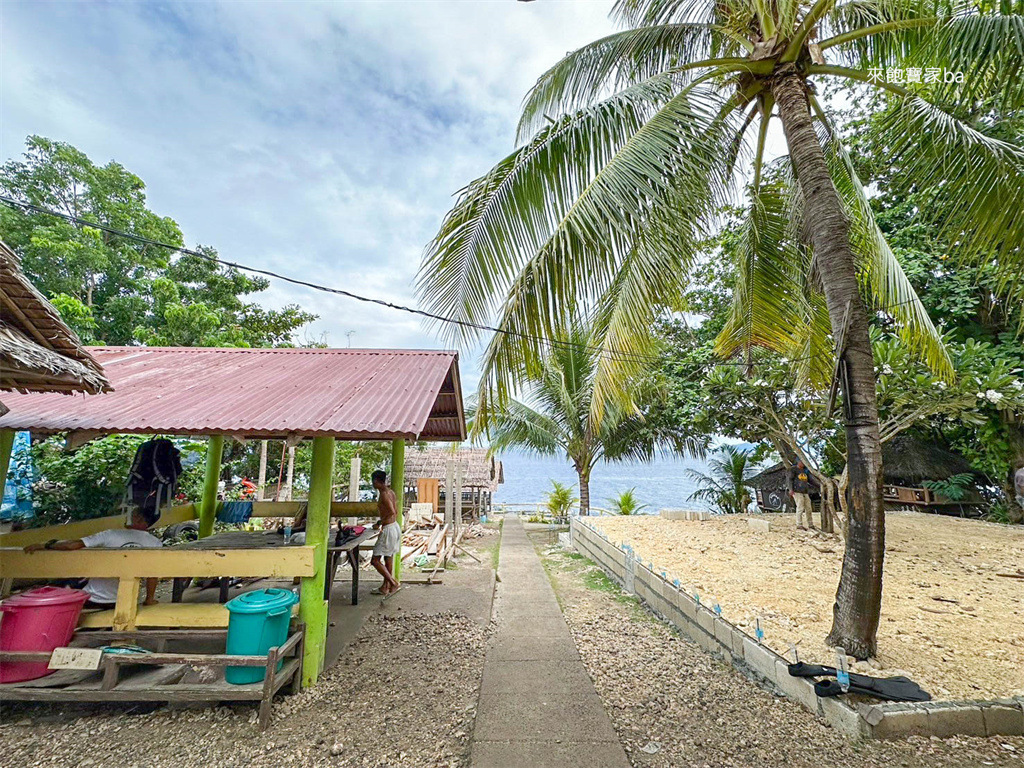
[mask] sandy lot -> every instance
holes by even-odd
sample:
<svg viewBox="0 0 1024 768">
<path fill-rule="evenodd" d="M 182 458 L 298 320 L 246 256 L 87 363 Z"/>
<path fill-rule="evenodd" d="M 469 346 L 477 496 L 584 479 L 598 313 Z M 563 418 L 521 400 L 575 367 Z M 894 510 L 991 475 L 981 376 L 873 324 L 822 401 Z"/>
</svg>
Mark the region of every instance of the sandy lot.
<svg viewBox="0 0 1024 768">
<path fill-rule="evenodd" d="M 1024 529 L 902 511 L 888 515 L 884 593 L 878 658 L 859 667 L 870 674 L 908 674 L 938 699 L 987 699 L 1024 693 L 1024 580 L 996 576 L 1024 567 Z M 670 521 L 651 516 L 591 518 L 614 543 L 630 542 L 639 557 L 679 580 L 687 593 L 699 592 L 703 604 L 720 604 L 724 617 L 753 634 L 754 620 L 760 620 L 766 643 L 784 655 L 795 642 L 803 660 L 834 664 L 835 655 L 823 642 L 831 625 L 831 610 L 842 561 L 842 542 L 835 536 L 797 531 L 791 515 L 771 515 L 772 529 L 769 533 L 751 531 L 744 517 L 723 517 L 704 522 Z"/>
</svg>

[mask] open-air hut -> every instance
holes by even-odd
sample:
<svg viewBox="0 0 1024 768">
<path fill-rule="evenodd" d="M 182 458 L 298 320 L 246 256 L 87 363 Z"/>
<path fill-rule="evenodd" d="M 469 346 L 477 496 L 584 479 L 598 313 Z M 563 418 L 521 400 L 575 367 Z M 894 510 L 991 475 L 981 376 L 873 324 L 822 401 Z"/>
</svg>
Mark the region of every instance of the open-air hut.
<svg viewBox="0 0 1024 768">
<path fill-rule="evenodd" d="M 884 479 L 883 493 L 886 506 L 893 509 L 908 506 L 926 508 L 932 511 L 958 511 L 962 508 L 982 504 L 983 499 L 973 480 L 966 490 L 966 497 L 961 500 L 951 500 L 923 486 L 926 482 L 946 480 L 954 475 L 969 474 L 976 478 L 976 473 L 964 457 L 938 444 L 903 433 L 886 443 L 882 450 Z M 756 502 L 763 511 L 780 511 L 792 508 L 792 502 L 788 495 L 787 470 L 781 462 L 749 478 L 746 484 L 756 490 Z M 819 499 L 816 489 L 811 495 L 816 506 Z"/>
<path fill-rule="evenodd" d="M 22 392 L 100 393 L 111 388 L 98 362 L 81 344 L 75 333 L 65 324 L 56 310 L 21 272 L 18 256 L 0 240 L 0 389 Z M 0 402 L 0 415 L 8 408 Z"/>
<path fill-rule="evenodd" d="M 331 502 L 335 440 L 388 441 L 392 444 L 391 479 L 401 507 L 406 441 L 460 441 L 466 437 L 457 353 L 446 351 L 351 349 L 251 349 L 96 347 L 88 350 L 108 375 L 114 391 L 90 397 L 63 397 L 52 394 L 17 394 L 9 397 L 10 412 L 0 418 L 0 431 L 29 430 L 36 434 L 69 433 L 72 444 L 113 433 L 207 436 L 208 444 L 205 483 L 201 502 L 164 509 L 158 527 L 198 518 L 200 537 L 210 536 L 220 501 L 216 498 L 225 439 L 312 439 L 313 451 L 304 546 L 191 550 L 182 548 L 20 552 L 24 544 L 79 537 L 122 525 L 121 515 L 0 535 L 0 578 L 35 578 L 105 577 L 121 579 L 113 616 L 114 630 L 133 630 L 145 610 L 161 608 L 180 611 L 177 626 L 190 627 L 189 609 L 199 605 L 137 606 L 139 578 L 228 577 L 301 578 L 299 614 L 306 629 L 301 665 L 302 685 L 313 685 L 322 669 L 327 628 L 325 577 L 330 518 L 373 514 L 375 504 Z M 255 502 L 253 517 L 274 517 L 295 514 L 297 503 Z"/>
<path fill-rule="evenodd" d="M 490 511 L 494 494 L 504 481 L 503 464 L 484 448 L 464 448 L 453 450 L 442 448 L 424 448 L 408 452 L 406 464 L 406 490 L 415 496 L 415 501 L 430 503 L 438 510 L 442 493 L 448 493 L 447 481 L 450 471 L 454 482 L 460 481 L 464 513 L 477 517 Z"/>
<path fill-rule="evenodd" d="M 64 323 L 57 311 L 32 284 L 21 270 L 18 256 L 0 240 L 0 390 L 20 392 L 98 393 L 110 390 L 110 384 L 96 360 L 84 349 L 75 333 Z M 4 490 L 15 436 L 15 431 L 0 431 L 0 492 Z M 0 416 L 8 412 L 8 407 L 0 400 Z"/>
</svg>

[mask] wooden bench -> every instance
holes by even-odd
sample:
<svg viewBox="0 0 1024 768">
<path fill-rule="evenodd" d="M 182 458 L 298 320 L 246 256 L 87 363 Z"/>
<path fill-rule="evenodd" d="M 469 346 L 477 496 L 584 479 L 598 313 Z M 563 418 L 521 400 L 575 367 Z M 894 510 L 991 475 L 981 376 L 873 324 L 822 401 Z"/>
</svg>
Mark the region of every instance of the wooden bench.
<svg viewBox="0 0 1024 768">
<path fill-rule="evenodd" d="M 115 702 L 148 701 L 216 702 L 223 701 L 260 701 L 258 722 L 261 732 L 269 726 L 273 696 L 288 684 L 291 693 L 298 692 L 301 680 L 304 633 L 301 627 L 294 630 L 283 645 L 270 649 L 266 655 L 230 655 L 222 653 L 168 653 L 161 650 L 167 643 L 175 640 L 193 643 L 198 639 L 212 640 L 221 645 L 227 640 L 224 631 L 106 632 L 101 631 L 77 633 L 72 646 L 97 648 L 116 642 L 127 642 L 146 648 L 157 648 L 156 652 L 131 654 L 105 652 L 97 670 L 61 670 L 35 680 L 0 685 L 0 701 Z M 233 684 L 226 681 L 222 669 L 238 667 L 265 667 L 264 681 L 246 684 Z M 0 663 L 50 661 L 49 652 L 0 652 Z M 207 680 L 197 679 L 196 668 L 213 672 Z"/>
</svg>

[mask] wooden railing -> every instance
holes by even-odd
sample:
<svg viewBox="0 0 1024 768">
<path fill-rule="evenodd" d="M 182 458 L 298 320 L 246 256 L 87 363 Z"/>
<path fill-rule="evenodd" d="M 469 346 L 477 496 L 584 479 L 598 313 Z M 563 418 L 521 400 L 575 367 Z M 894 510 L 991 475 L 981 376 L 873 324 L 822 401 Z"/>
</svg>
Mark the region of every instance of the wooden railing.
<svg viewBox="0 0 1024 768">
<path fill-rule="evenodd" d="M 117 578 L 119 583 L 113 621 L 114 630 L 130 630 L 135 628 L 138 606 L 140 578 L 206 577 L 253 577 L 276 578 L 311 577 L 315 575 L 316 548 L 312 546 L 290 546 L 258 549 L 188 550 L 176 549 L 106 549 L 94 548 L 69 551 L 45 550 L 28 553 L 19 548 L 0 549 L 0 579 L 59 579 L 72 577 L 93 578 Z"/>
</svg>

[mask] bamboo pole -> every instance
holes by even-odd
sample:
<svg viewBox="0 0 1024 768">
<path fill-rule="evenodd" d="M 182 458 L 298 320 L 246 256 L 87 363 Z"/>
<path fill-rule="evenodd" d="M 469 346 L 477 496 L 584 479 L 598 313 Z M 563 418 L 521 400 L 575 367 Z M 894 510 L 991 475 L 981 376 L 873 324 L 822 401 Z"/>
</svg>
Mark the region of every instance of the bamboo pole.
<svg viewBox="0 0 1024 768">
<path fill-rule="evenodd" d="M 397 521 L 404 531 L 404 516 L 403 512 L 404 494 L 404 482 L 405 444 L 404 440 L 392 440 L 391 485 L 396 497 Z M 400 581 L 401 569 L 401 547 L 393 562 L 393 576 Z"/>
<path fill-rule="evenodd" d="M 262 501 L 265 497 L 265 493 L 268 453 L 268 440 L 261 440 L 259 464 L 259 472 L 256 496 L 256 501 Z"/>
<path fill-rule="evenodd" d="M 220 435 L 211 435 L 208 440 L 204 485 L 200 510 L 199 537 L 203 538 L 212 535 L 218 501 L 217 496 L 219 485 L 221 465 L 224 443 L 224 437 Z"/>
<path fill-rule="evenodd" d="M 315 575 L 301 579 L 300 614 L 305 625 L 305 640 L 302 667 L 302 686 L 307 687 L 314 685 L 323 666 L 328 617 L 328 605 L 325 599 L 326 548 L 329 542 L 331 492 L 335 450 L 335 441 L 333 437 L 315 437 L 313 441 L 313 453 L 306 521 L 306 545 L 315 547 Z"/>
<path fill-rule="evenodd" d="M 8 474 L 13 445 L 16 434 L 15 430 L 5 429 L 0 430 L 0 495 L 6 484 L 6 479 Z"/>
</svg>

